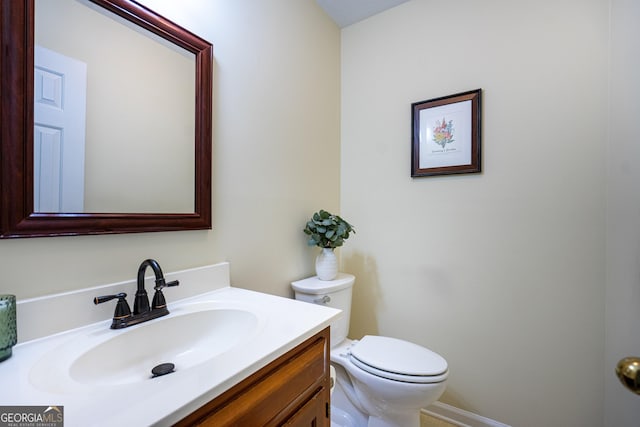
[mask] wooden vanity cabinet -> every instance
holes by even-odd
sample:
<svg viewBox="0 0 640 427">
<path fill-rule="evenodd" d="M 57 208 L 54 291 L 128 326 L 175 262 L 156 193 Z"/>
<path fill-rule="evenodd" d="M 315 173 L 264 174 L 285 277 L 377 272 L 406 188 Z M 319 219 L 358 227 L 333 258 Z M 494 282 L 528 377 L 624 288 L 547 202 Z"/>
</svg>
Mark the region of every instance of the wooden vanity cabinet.
<svg viewBox="0 0 640 427">
<path fill-rule="evenodd" d="M 329 327 L 315 335 L 220 395 L 177 423 L 176 426 L 247 427 L 276 426 L 299 427 L 330 427 L 330 420 Z"/>
</svg>

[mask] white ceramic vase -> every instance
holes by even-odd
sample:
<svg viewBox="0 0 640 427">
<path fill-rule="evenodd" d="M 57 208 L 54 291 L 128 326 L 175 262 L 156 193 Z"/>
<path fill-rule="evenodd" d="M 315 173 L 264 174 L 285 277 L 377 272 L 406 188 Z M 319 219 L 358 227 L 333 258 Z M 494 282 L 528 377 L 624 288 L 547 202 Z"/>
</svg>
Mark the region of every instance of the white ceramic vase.
<svg viewBox="0 0 640 427">
<path fill-rule="evenodd" d="M 322 248 L 322 250 L 316 258 L 316 263 L 315 265 L 317 277 L 321 280 L 326 281 L 332 280 L 336 278 L 338 271 L 338 265 L 337 258 L 334 252 L 334 248 Z"/>
</svg>

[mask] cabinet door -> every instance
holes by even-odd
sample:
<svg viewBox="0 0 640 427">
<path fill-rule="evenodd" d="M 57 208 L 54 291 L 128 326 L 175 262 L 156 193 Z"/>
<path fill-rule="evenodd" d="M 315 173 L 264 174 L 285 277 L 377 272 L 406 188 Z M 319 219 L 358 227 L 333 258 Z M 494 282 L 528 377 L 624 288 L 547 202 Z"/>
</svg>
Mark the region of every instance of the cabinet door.
<svg viewBox="0 0 640 427">
<path fill-rule="evenodd" d="M 246 427 L 279 426 L 329 426 L 329 350 L 329 327 L 320 332 L 250 376 L 177 423 L 176 426 Z"/>
<path fill-rule="evenodd" d="M 283 426 L 288 427 L 329 427 L 330 425 L 328 402 L 324 397 L 324 389 L 311 399 L 286 422 Z"/>
</svg>

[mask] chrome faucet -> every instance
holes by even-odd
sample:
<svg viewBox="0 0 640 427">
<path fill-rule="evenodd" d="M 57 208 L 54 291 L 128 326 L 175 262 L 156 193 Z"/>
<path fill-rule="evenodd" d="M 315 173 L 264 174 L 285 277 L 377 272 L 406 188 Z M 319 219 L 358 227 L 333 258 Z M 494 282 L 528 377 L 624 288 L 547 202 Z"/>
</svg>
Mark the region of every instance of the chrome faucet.
<svg viewBox="0 0 640 427">
<path fill-rule="evenodd" d="M 113 299 L 118 298 L 114 315 L 111 326 L 112 329 L 120 329 L 170 314 L 169 313 L 162 290 L 165 287 L 179 286 L 179 281 L 175 280 L 167 283 L 164 278 L 163 273 L 158 262 L 152 259 L 147 259 L 141 263 L 138 270 L 137 279 L 137 289 L 134 301 L 134 309 L 132 314 L 126 299 L 126 293 L 121 293 L 114 295 L 101 296 L 94 298 L 94 304 L 99 304 Z M 145 274 L 147 267 L 151 267 L 154 272 L 155 278 L 154 295 L 151 309 L 149 306 L 149 301 L 145 286 Z"/>
</svg>

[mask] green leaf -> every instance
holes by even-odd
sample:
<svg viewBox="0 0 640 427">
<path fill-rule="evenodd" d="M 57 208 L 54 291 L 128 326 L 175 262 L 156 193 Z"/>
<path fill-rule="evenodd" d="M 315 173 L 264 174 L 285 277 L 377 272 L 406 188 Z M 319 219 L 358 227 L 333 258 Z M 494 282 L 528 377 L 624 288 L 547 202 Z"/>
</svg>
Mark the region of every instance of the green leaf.
<svg viewBox="0 0 640 427">
<path fill-rule="evenodd" d="M 306 235 L 310 236 L 307 242 L 310 246 L 315 245 L 324 248 L 335 248 L 343 245 L 345 240 L 349 237 L 350 232 L 356 232 L 351 225 L 338 215 L 334 215 L 325 210 L 321 209 L 313 214 L 311 218 L 307 223 L 303 231 Z"/>
</svg>

